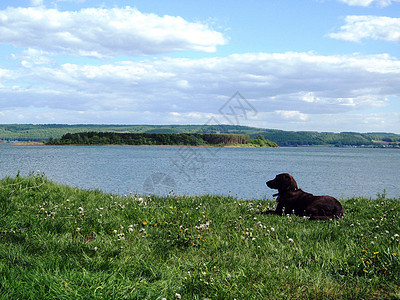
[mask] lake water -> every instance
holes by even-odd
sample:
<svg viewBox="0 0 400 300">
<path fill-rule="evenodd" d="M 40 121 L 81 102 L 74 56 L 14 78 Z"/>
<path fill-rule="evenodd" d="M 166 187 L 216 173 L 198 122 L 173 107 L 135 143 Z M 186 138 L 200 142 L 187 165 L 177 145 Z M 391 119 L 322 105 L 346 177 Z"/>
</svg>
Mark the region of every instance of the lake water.
<svg viewBox="0 0 400 300">
<path fill-rule="evenodd" d="M 306 191 L 317 195 L 328 194 L 340 199 L 355 196 L 362 196 L 374 198 L 385 190 L 387 197 L 400 198 L 399 180 L 400 176 L 400 149 L 390 149 L 334 148 L 328 147 L 306 147 L 269 149 L 168 147 L 95 146 L 28 146 L 5 144 L 0 144 L 0 178 L 10 175 L 15 176 L 19 170 L 22 176 L 40 170 L 47 178 L 60 183 L 90 189 L 98 189 L 108 192 L 120 194 L 136 193 L 141 194 L 167 194 L 173 189 L 173 193 L 190 195 L 213 194 L 231 195 L 246 199 L 271 199 L 276 191 L 268 188 L 265 183 L 279 173 L 287 172 L 293 175 L 299 187 Z"/>
</svg>

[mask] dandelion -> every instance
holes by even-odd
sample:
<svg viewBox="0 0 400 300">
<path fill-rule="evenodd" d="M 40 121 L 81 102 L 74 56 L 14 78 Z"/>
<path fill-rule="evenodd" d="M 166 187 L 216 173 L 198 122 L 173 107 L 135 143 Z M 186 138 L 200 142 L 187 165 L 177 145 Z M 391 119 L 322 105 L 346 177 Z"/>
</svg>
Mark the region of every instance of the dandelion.
<svg viewBox="0 0 400 300">
<path fill-rule="evenodd" d="M 392 253 L 393 257 L 394 256 L 398 255 L 396 253 Z"/>
<path fill-rule="evenodd" d="M 144 225 L 146 225 L 149 224 L 145 221 L 141 223 Z"/>
<path fill-rule="evenodd" d="M 378 252 L 374 252 L 374 255 L 376 255 L 380 253 L 377 251 Z"/>
<path fill-rule="evenodd" d="M 367 270 L 363 269 L 363 270 L 365 273 L 369 273 Z"/>
<path fill-rule="evenodd" d="M 168 207 L 171 209 L 173 209 L 173 206 Z"/>
</svg>

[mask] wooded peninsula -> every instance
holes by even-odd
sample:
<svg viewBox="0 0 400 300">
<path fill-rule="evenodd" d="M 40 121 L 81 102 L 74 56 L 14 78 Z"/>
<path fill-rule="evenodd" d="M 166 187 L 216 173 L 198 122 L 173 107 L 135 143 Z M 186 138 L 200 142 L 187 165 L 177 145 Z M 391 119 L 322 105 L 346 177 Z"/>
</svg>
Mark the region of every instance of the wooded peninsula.
<svg viewBox="0 0 400 300">
<path fill-rule="evenodd" d="M 50 138 L 46 144 L 49 145 L 151 145 L 166 145 L 189 146 L 228 146 L 251 147 L 279 147 L 276 143 L 266 140 L 261 134 L 255 139 L 251 139 L 249 135 L 241 134 L 211 134 L 189 133 L 127 133 L 105 132 L 83 132 L 81 133 L 68 133 L 57 139 Z"/>
</svg>

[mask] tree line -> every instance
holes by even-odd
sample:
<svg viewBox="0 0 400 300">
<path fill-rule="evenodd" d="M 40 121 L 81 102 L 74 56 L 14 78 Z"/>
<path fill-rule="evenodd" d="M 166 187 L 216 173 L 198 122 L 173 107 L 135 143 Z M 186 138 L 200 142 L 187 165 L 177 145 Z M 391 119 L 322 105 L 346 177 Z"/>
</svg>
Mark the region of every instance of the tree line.
<svg viewBox="0 0 400 300">
<path fill-rule="evenodd" d="M 203 134 L 197 133 L 128 133 L 106 132 L 83 132 L 79 133 L 68 133 L 57 139 L 50 138 L 47 144 L 52 145 L 69 145 L 73 144 L 80 145 L 182 145 L 197 146 L 238 144 L 242 145 L 247 144 L 253 144 L 264 147 L 273 147 L 278 146 L 274 143 L 266 140 L 264 137 L 260 136 L 256 139 L 250 139 L 250 135 L 240 134 L 211 134 L 207 133 Z"/>
<path fill-rule="evenodd" d="M 273 141 L 280 146 L 323 145 L 346 146 L 360 146 L 364 145 L 379 146 L 388 145 L 400 147 L 400 135 L 392 133 L 368 133 L 346 132 L 339 133 L 327 132 L 295 131 L 287 131 L 271 129 L 265 129 L 245 126 L 233 125 L 130 125 L 96 125 L 86 124 L 76 125 L 54 124 L 0 124 L 0 141 L 48 141 L 50 138 L 57 139 L 68 133 L 91 132 L 141 133 L 186 133 L 217 134 L 241 134 L 248 135 L 252 139 L 258 140 L 258 136 L 262 135 L 267 140 Z"/>
</svg>

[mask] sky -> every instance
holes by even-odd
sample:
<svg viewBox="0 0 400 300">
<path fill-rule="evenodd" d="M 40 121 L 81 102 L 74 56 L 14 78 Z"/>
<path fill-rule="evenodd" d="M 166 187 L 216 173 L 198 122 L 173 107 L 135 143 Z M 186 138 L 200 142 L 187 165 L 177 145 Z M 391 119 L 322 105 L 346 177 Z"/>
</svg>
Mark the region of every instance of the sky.
<svg viewBox="0 0 400 300">
<path fill-rule="evenodd" d="M 18 123 L 41 124 L 199 124 L 231 124 L 283 130 L 333 132 L 353 131 L 358 132 L 391 132 L 400 134 L 400 0 L 242 0 L 143 1 L 43 0 L 1 0 L 0 5 L 0 124 Z"/>
</svg>

